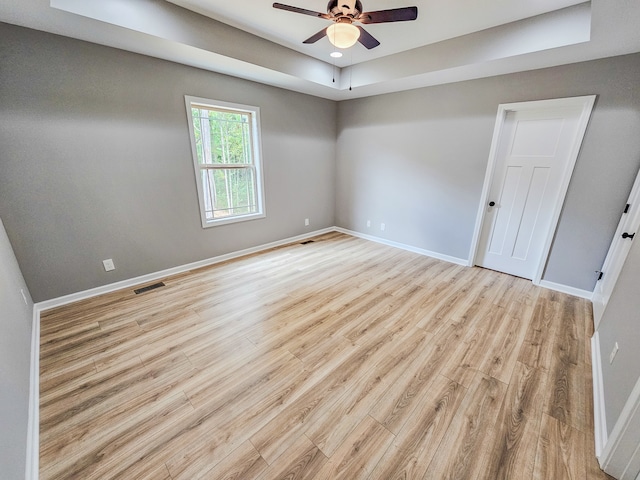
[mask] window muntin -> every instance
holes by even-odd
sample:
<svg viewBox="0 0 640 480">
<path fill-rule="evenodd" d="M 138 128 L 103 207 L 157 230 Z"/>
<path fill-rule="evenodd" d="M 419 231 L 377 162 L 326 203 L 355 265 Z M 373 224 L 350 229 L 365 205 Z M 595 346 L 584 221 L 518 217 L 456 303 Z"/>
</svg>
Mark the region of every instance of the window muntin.
<svg viewBox="0 0 640 480">
<path fill-rule="evenodd" d="M 259 108 L 186 96 L 186 101 L 193 158 L 203 227 L 257 218 L 264 217 L 260 155 L 259 120 Z"/>
</svg>

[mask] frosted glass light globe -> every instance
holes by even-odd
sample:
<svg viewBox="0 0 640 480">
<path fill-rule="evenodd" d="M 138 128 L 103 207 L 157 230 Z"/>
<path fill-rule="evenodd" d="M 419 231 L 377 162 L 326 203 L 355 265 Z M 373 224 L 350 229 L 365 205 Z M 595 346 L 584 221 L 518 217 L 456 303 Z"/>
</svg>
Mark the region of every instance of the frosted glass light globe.
<svg viewBox="0 0 640 480">
<path fill-rule="evenodd" d="M 330 42 L 337 48 L 345 49 L 351 47 L 357 42 L 360 35 L 360 30 L 354 25 L 347 23 L 335 23 L 328 27 L 326 32 Z"/>
</svg>

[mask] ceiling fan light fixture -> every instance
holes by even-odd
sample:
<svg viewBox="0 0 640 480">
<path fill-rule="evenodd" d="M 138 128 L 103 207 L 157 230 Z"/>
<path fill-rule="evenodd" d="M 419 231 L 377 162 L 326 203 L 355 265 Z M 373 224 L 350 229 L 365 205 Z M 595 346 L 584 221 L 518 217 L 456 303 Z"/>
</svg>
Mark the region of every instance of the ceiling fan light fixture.
<svg viewBox="0 0 640 480">
<path fill-rule="evenodd" d="M 358 41 L 360 34 L 360 30 L 355 26 L 349 23 L 340 22 L 332 24 L 328 27 L 326 32 L 329 40 L 335 47 L 343 49 L 351 47 Z"/>
</svg>

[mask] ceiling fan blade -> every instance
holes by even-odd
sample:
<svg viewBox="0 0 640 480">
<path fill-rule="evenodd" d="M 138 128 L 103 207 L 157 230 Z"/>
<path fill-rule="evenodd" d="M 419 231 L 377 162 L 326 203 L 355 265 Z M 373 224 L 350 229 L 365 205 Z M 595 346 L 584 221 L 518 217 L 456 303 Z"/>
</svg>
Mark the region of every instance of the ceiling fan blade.
<svg viewBox="0 0 640 480">
<path fill-rule="evenodd" d="M 380 45 L 380 42 L 360 26 L 356 26 L 360 31 L 360 36 L 358 40 L 360 43 L 368 49 L 374 48 Z"/>
<path fill-rule="evenodd" d="M 326 36 L 326 28 L 325 28 L 303 41 L 304 44 L 311 44 L 316 42 L 325 36 Z"/>
<path fill-rule="evenodd" d="M 368 24 L 392 22 L 405 21 L 411 21 L 416 19 L 418 14 L 418 10 L 416 6 L 407 7 L 370 12 L 364 12 L 356 19 L 363 24 Z"/>
<path fill-rule="evenodd" d="M 328 14 L 314 11 L 293 6 L 291 6 L 279 3 L 273 3 L 273 8 L 279 9 L 296 13 L 322 18 L 328 19 L 332 18 Z"/>
</svg>

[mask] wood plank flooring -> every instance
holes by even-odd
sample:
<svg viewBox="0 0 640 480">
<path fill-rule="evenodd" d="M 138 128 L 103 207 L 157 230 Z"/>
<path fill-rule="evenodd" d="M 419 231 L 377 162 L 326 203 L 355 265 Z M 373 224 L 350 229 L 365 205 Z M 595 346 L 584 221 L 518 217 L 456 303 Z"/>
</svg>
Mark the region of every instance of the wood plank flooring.
<svg viewBox="0 0 640 480">
<path fill-rule="evenodd" d="M 305 245 L 295 244 L 164 279 L 165 287 L 135 295 L 131 288 L 44 312 L 41 318 L 40 425 L 40 479 L 456 479 L 610 479 L 599 470 L 594 454 L 589 339 L 592 333 L 591 307 L 587 301 L 533 286 L 532 282 L 484 269 L 463 267 L 334 232 Z"/>
</svg>

